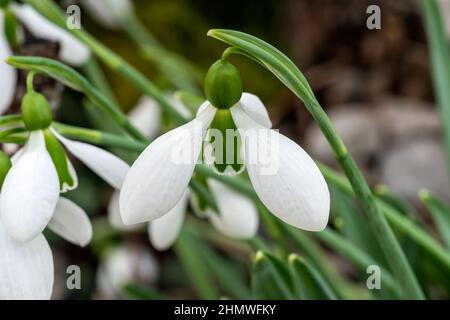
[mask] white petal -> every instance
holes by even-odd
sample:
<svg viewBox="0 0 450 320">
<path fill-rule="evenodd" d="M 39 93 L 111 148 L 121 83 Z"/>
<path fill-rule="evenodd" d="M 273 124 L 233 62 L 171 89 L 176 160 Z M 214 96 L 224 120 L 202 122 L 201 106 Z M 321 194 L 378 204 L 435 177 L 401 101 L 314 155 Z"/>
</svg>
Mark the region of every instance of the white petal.
<svg viewBox="0 0 450 320">
<path fill-rule="evenodd" d="M 54 232 L 66 240 L 82 247 L 86 246 L 92 240 L 92 226 L 90 221 L 84 210 L 76 204 L 68 199 L 60 197 L 58 201 L 52 220 L 49 222 L 48 227 Z"/>
<path fill-rule="evenodd" d="M 329 214 L 330 198 L 327 185 L 320 171 L 314 162 L 304 150 L 296 143 L 276 131 L 265 128 L 250 119 L 240 106 L 232 107 L 232 114 L 237 127 L 245 129 L 258 128 L 258 130 L 245 130 L 241 131 L 245 149 L 245 162 L 250 179 L 257 194 L 264 205 L 275 215 L 287 223 L 299 228 L 311 231 L 319 231 L 325 228 L 328 221 Z"/>
<path fill-rule="evenodd" d="M 139 101 L 137 105 L 131 110 L 129 114 L 129 118 L 132 124 L 136 127 L 147 137 L 151 139 L 157 136 L 161 129 L 161 125 L 162 119 L 161 109 L 158 103 L 154 100 L 144 95 Z"/>
<path fill-rule="evenodd" d="M 19 241 L 25 242 L 35 238 L 38 234 L 42 232 L 52 217 L 59 195 L 59 181 L 56 170 L 51 158 L 46 149 L 42 131 L 34 131 L 30 133 L 29 139 L 21 154 L 20 158 L 15 162 L 5 178 L 0 197 L 0 214 L 2 222 L 5 228 L 10 235 Z"/>
<path fill-rule="evenodd" d="M 120 27 L 121 23 L 121 19 L 127 17 L 132 13 L 133 9 L 132 2 L 128 0 L 83 0 L 82 3 L 84 8 L 88 10 L 91 16 L 104 26 L 110 28 L 116 29 Z"/>
<path fill-rule="evenodd" d="M 52 132 L 65 147 L 76 157 L 99 176 L 113 187 L 119 190 L 129 169 L 129 165 L 124 161 L 111 153 L 93 145 L 81 142 L 69 140 L 59 134 L 52 128 Z"/>
<path fill-rule="evenodd" d="M 196 117 L 209 107 L 213 105 L 207 100 L 201 104 L 197 110 L 196 115 Z"/>
<path fill-rule="evenodd" d="M 15 4 L 10 7 L 12 7 L 17 17 L 30 31 L 34 36 L 53 41 L 60 42 L 60 55 L 61 59 L 70 64 L 77 66 L 84 64 L 90 56 L 90 51 L 84 44 L 73 36 L 67 31 L 55 25 L 42 16 L 29 5 L 19 5 Z"/>
<path fill-rule="evenodd" d="M 207 182 L 217 204 L 219 212 L 219 214 L 212 212 L 208 215 L 212 224 L 217 230 L 230 237 L 240 239 L 245 239 L 252 238 L 257 233 L 259 218 L 257 210 L 253 202 L 248 198 L 233 190 L 221 183 L 212 179 L 208 179 Z"/>
<path fill-rule="evenodd" d="M 241 98 L 240 103 L 243 109 L 251 119 L 263 126 L 267 128 L 272 128 L 272 123 L 270 119 L 266 108 L 260 99 L 256 95 L 249 93 L 244 92 Z"/>
<path fill-rule="evenodd" d="M 212 107 L 207 109 L 195 119 L 182 126 L 168 132 L 158 138 L 148 146 L 134 163 L 129 172 L 122 187 L 120 197 L 120 209 L 123 220 L 126 224 L 130 224 L 154 220 L 165 214 L 175 206 L 184 194 L 192 175 L 200 154 L 203 137 L 215 114 L 216 109 Z"/>
<path fill-rule="evenodd" d="M 124 223 L 120 214 L 119 201 L 120 192 L 116 190 L 117 191 L 114 191 L 110 199 L 108 206 L 108 219 L 112 227 L 118 230 L 123 231 L 131 231 L 136 230 L 140 228 L 139 224 L 128 225 L 124 224 Z"/>
<path fill-rule="evenodd" d="M 187 189 L 186 191 L 176 206 L 167 213 L 161 217 L 149 223 L 148 230 L 150 242 L 154 248 L 161 251 L 166 250 L 171 247 L 176 240 L 182 226 L 187 208 L 187 205 L 189 196 L 189 192 Z"/>
<path fill-rule="evenodd" d="M 2 10 L 0 10 L 0 76 L 0 114 L 4 113 L 12 102 L 15 91 L 17 76 L 16 71 L 4 61 L 6 58 L 12 55 L 9 45 L 5 37 L 4 32 L 4 14 Z"/>
<path fill-rule="evenodd" d="M 45 238 L 40 234 L 33 240 L 26 243 L 18 242 L 8 235 L 4 227 L 0 223 L 0 300 L 39 300 L 50 299 L 53 287 L 53 259 L 51 251 Z"/>
</svg>

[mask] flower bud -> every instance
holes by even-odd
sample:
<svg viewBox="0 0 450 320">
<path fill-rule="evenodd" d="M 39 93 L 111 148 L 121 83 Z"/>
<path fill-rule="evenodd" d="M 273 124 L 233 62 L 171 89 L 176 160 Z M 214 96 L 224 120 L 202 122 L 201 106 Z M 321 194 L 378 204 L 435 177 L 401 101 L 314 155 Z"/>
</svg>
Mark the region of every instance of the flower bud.
<svg viewBox="0 0 450 320">
<path fill-rule="evenodd" d="M 23 97 L 21 106 L 23 121 L 27 129 L 31 131 L 35 130 L 44 129 L 50 126 L 52 122 L 52 112 L 49 104 L 47 100 L 43 95 L 38 93 L 34 91 L 30 91 Z"/>
<path fill-rule="evenodd" d="M 12 165 L 11 161 L 8 155 L 2 151 L 0 151 L 0 187 L 1 187 L 6 176 L 8 172 Z"/>
<path fill-rule="evenodd" d="M 226 109 L 230 108 L 240 100 L 242 93 L 242 84 L 239 72 L 233 65 L 226 60 L 222 59 L 215 62 L 209 69 L 206 76 L 204 86 L 206 98 L 213 104 L 213 106 L 219 109 Z"/>
</svg>

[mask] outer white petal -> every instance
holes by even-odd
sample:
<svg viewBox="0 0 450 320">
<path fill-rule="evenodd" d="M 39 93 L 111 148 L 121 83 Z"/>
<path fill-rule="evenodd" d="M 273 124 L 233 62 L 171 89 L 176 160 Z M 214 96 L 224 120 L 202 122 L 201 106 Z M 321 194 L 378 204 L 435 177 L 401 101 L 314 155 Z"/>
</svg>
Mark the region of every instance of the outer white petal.
<svg viewBox="0 0 450 320">
<path fill-rule="evenodd" d="M 40 234 L 33 240 L 26 243 L 18 242 L 8 235 L 4 227 L 0 224 L 0 300 L 39 300 L 50 299 L 53 287 L 53 259 L 51 251 L 45 238 Z"/>
<path fill-rule="evenodd" d="M 127 16 L 131 14 L 133 9 L 132 2 L 128 0 L 83 0 L 82 3 L 84 7 L 88 10 L 92 17 L 96 19 L 100 23 L 104 26 L 109 28 L 118 29 L 121 24 L 121 18 Z"/>
<path fill-rule="evenodd" d="M 110 199 L 108 206 L 108 219 L 112 227 L 118 230 L 125 231 L 131 231 L 136 230 L 140 228 L 139 224 L 128 225 L 124 224 L 124 223 L 120 214 L 119 202 L 120 192 L 116 190 L 117 191 L 114 191 Z"/>
<path fill-rule="evenodd" d="M 124 182 L 120 196 L 120 210 L 124 223 L 129 224 L 151 221 L 160 217 L 170 211 L 179 201 L 187 188 L 200 154 L 203 137 L 215 114 L 216 108 L 210 107 L 196 118 L 186 124 L 168 132 L 158 138 L 146 148 L 132 166 Z"/>
<path fill-rule="evenodd" d="M 30 135 L 29 139 L 21 154 L 20 158 L 15 162 L 5 178 L 0 197 L 0 215 L 2 223 L 9 234 L 17 240 L 24 242 L 34 239 L 38 234 L 42 232 L 52 217 L 59 195 L 59 181 L 56 170 L 51 158 L 46 149 L 42 131 L 32 131 Z"/>
<path fill-rule="evenodd" d="M 158 103 L 154 100 L 144 95 L 139 101 L 137 105 L 131 110 L 128 116 L 133 125 L 137 127 L 145 136 L 152 139 L 157 136 L 161 129 L 162 119 L 161 109 Z"/>
<path fill-rule="evenodd" d="M 92 240 L 92 225 L 87 215 L 83 209 L 73 202 L 68 199 L 60 197 L 58 201 L 52 220 L 49 222 L 48 227 L 54 232 L 66 240 L 82 247 L 86 246 Z"/>
<path fill-rule="evenodd" d="M 0 114 L 3 114 L 9 106 L 11 104 L 15 91 L 17 76 L 16 71 L 4 61 L 6 58 L 12 55 L 9 45 L 4 35 L 4 14 L 2 10 L 0 10 L 0 76 Z"/>
<path fill-rule="evenodd" d="M 219 212 L 219 214 L 212 212 L 208 215 L 213 226 L 219 231 L 232 238 L 244 239 L 251 238 L 257 233 L 259 218 L 257 210 L 252 201 L 246 197 L 238 193 L 221 183 L 212 179 L 208 179 L 207 182 L 217 204 Z"/>
<path fill-rule="evenodd" d="M 42 16 L 29 5 L 16 5 L 12 5 L 13 10 L 18 18 L 30 31 L 34 36 L 39 37 L 53 41 L 56 41 L 60 43 L 60 55 L 63 60 L 70 64 L 80 66 L 86 62 L 90 55 L 90 51 L 86 46 L 67 31 L 60 28 Z"/>
<path fill-rule="evenodd" d="M 267 129 L 261 126 L 248 117 L 241 107 L 232 107 L 232 116 L 238 128 L 247 129 L 258 128 L 257 132 L 249 130 L 242 131 L 245 148 L 245 162 L 250 179 L 258 196 L 266 207 L 274 214 L 282 220 L 296 227 L 311 231 L 319 231 L 325 228 L 329 217 L 330 198 L 327 185 L 320 171 L 314 162 L 300 146 L 288 138 L 273 130 Z"/>
<path fill-rule="evenodd" d="M 207 100 L 205 101 L 201 104 L 197 110 L 196 115 L 196 117 L 204 111 L 209 107 L 212 106 L 210 102 Z"/>
<path fill-rule="evenodd" d="M 129 169 L 129 165 L 124 161 L 111 153 L 100 148 L 86 143 L 69 140 L 62 136 L 53 129 L 51 129 L 53 133 L 58 139 L 70 152 L 104 180 L 116 189 L 120 189 L 127 173 Z"/>
<path fill-rule="evenodd" d="M 189 192 L 187 189 L 186 191 L 176 206 L 167 213 L 161 217 L 151 222 L 148 226 L 148 230 L 150 242 L 154 248 L 161 251 L 166 250 L 171 247 L 174 242 L 175 242 L 180 231 L 184 220 L 188 202 L 189 196 Z"/>
<path fill-rule="evenodd" d="M 267 128 L 272 128 L 272 123 L 270 119 L 266 108 L 260 99 L 256 95 L 249 93 L 244 92 L 241 97 L 240 104 L 243 109 L 251 119 L 263 126 Z"/>
</svg>

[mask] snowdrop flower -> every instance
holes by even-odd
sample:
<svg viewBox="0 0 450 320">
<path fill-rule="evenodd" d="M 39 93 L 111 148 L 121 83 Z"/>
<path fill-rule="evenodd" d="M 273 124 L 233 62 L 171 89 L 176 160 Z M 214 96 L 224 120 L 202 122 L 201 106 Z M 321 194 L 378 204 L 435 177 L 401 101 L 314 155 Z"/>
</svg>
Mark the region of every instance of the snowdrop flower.
<svg viewBox="0 0 450 320">
<path fill-rule="evenodd" d="M 108 28 L 116 29 L 120 28 L 120 26 L 124 19 L 132 15 L 134 9 L 131 1 L 127 0 L 83 0 L 81 3 L 89 12 L 91 16 L 104 26 Z"/>
<path fill-rule="evenodd" d="M 60 58 L 67 63 L 77 66 L 83 65 L 88 59 L 90 55 L 89 49 L 80 41 L 73 36 L 67 31 L 55 25 L 42 16 L 29 5 L 10 4 L 18 19 L 25 25 L 34 36 L 60 43 Z"/>
<path fill-rule="evenodd" d="M 10 236 L 18 241 L 27 242 L 36 238 L 48 224 L 58 231 L 63 232 L 65 238 L 83 244 L 82 240 L 74 238 L 77 234 L 70 234 L 65 228 L 64 222 L 74 220 L 81 221 L 80 212 L 76 212 L 72 205 L 66 201 L 60 199 L 60 193 L 77 188 L 77 175 L 61 145 L 107 182 L 115 188 L 119 189 L 129 167 L 124 161 L 104 150 L 89 144 L 70 140 L 63 137 L 50 127 L 52 120 L 50 108 L 46 99 L 38 93 L 31 91 L 26 94 L 22 102 L 22 113 L 24 124 L 30 132 L 28 140 L 23 148 L 18 151 L 13 158 L 13 164 L 6 176 L 0 194 L 0 217 L 3 227 Z M 56 215 L 57 208 L 72 211 L 61 216 Z"/>
<path fill-rule="evenodd" d="M 105 298 L 113 299 L 119 296 L 124 285 L 131 283 L 145 283 L 149 284 L 157 280 L 158 272 L 158 266 L 154 258 L 149 249 L 141 245 L 132 243 L 125 243 L 108 251 L 105 260 L 101 262 L 96 275 L 97 289 L 101 296 Z"/>
<path fill-rule="evenodd" d="M 4 26 L 4 12 L 0 7 L 0 76 L 0 114 L 3 114 L 7 109 L 13 100 L 15 89 L 17 77 L 16 71 L 4 61 L 6 58 L 12 55 L 12 53 L 5 35 Z"/>
<path fill-rule="evenodd" d="M 219 231 L 232 238 L 245 239 L 253 237 L 257 231 L 259 219 L 257 210 L 252 201 L 231 189 L 209 178 L 206 182 L 218 206 L 218 214 L 209 208 L 200 208 L 198 199 L 194 193 L 187 190 L 176 206 L 165 215 L 149 224 L 148 229 L 150 242 L 157 250 L 166 250 L 174 243 L 182 226 L 189 202 L 197 212 L 208 218 L 214 227 Z M 149 138 L 154 138 L 161 128 L 161 111 L 157 102 L 150 98 L 144 96 L 129 114 L 130 121 Z M 132 231 L 138 229 L 140 225 L 128 225 L 124 223 L 120 214 L 119 203 L 119 191 L 115 191 L 112 195 L 108 207 L 108 218 L 111 225 L 115 228 L 122 231 Z M 168 96 L 179 112 L 187 117 L 191 116 L 190 112 L 180 101 L 172 95 Z M 247 95 L 252 99 L 252 95 Z"/>
<path fill-rule="evenodd" d="M 200 109 L 195 119 L 161 136 L 149 145 L 134 163 L 127 175 L 120 193 L 120 210 L 124 223 L 129 224 L 155 220 L 163 216 L 176 206 L 185 193 L 197 162 L 205 148 L 213 142 L 207 134 L 209 126 L 223 133 L 228 130 L 237 131 L 241 146 L 231 145 L 231 150 L 226 142 L 207 155 L 203 154 L 203 158 L 212 161 L 212 166 L 222 173 L 229 174 L 235 171 L 241 171 L 245 167 L 255 190 L 262 203 L 275 215 L 287 223 L 299 228 L 312 231 L 319 231 L 325 228 L 328 220 L 330 199 L 327 185 L 320 171 L 314 162 L 300 146 L 288 138 L 269 128 L 270 121 L 261 102 L 255 96 L 243 94 L 239 73 L 235 67 L 225 60 L 219 60 L 209 69 L 205 82 L 205 92 L 208 99 Z M 222 151 L 222 158 L 230 152 L 232 162 L 221 163 L 216 151 Z M 271 156 L 264 157 L 268 150 Z M 203 143 L 206 136 L 207 144 Z"/>
<path fill-rule="evenodd" d="M 53 259 L 51 251 L 45 238 L 40 234 L 29 242 L 24 243 L 16 240 L 10 236 L 4 227 L 2 221 L 0 221 L 0 268 L 0 299 L 50 299 L 53 286 Z M 86 214 L 81 208 L 71 201 L 64 198 L 60 198 L 57 203 L 53 217 L 47 227 L 63 238 L 77 245 L 84 246 L 92 239 L 92 226 Z M 8 156 L 0 151 L 0 184 L 2 183 L 7 173 L 11 167 L 11 163 Z"/>
</svg>

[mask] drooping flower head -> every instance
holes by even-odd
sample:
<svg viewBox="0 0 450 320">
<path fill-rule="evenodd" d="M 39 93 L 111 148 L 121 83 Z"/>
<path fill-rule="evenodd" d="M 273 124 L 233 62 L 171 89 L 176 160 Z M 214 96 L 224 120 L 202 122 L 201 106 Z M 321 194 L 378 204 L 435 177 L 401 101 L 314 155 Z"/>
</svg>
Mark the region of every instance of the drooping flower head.
<svg viewBox="0 0 450 320">
<path fill-rule="evenodd" d="M 154 220 L 163 216 L 176 206 L 185 193 L 199 159 L 213 168 L 220 174 L 235 174 L 246 170 L 253 186 L 262 203 L 275 215 L 287 223 L 306 230 L 317 231 L 324 229 L 328 220 L 330 199 L 327 185 L 320 171 L 308 154 L 295 142 L 274 130 L 270 129 L 271 123 L 266 110 L 259 99 L 253 95 L 242 93 L 242 86 L 238 70 L 223 58 L 211 66 L 205 81 L 205 92 L 208 99 L 200 108 L 195 119 L 161 136 L 149 145 L 134 163 L 125 180 L 120 195 L 120 209 L 124 223 L 129 224 Z"/>
<path fill-rule="evenodd" d="M 73 141 L 63 137 L 52 127 L 52 115 L 47 99 L 42 95 L 32 90 L 25 95 L 22 104 L 22 116 L 25 127 L 29 132 L 29 136 L 25 146 L 14 155 L 12 168 L 8 171 L 1 189 L 0 200 L 0 218 L 4 228 L 15 240 L 23 242 L 29 241 L 37 237 L 49 223 L 53 217 L 58 206 L 67 207 L 67 203 L 60 203 L 60 193 L 75 189 L 78 184 L 77 174 L 64 150 L 63 146 L 96 173 L 115 188 L 119 189 L 129 166 L 122 160 L 102 149 L 85 143 Z M 77 214 L 65 217 L 69 219 L 76 218 Z"/>
</svg>

